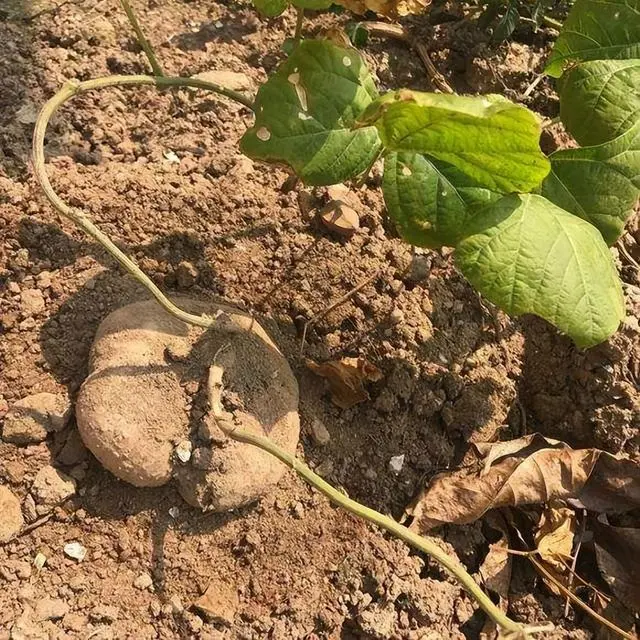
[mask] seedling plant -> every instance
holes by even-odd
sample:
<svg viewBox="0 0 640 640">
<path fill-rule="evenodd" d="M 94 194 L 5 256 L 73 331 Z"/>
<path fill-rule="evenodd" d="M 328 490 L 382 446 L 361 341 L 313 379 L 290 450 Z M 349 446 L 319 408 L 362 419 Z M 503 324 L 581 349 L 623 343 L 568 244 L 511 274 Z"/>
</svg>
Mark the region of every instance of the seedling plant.
<svg viewBox="0 0 640 640">
<path fill-rule="evenodd" d="M 241 138 L 241 151 L 256 160 L 288 165 L 306 185 L 320 186 L 363 179 L 381 157 L 385 165 L 382 188 L 388 212 L 402 238 L 413 245 L 433 248 L 453 246 L 456 266 L 482 295 L 513 316 L 532 313 L 546 319 L 584 348 L 604 341 L 615 332 L 624 314 L 622 287 L 609 248 L 618 239 L 634 209 L 640 188 L 640 0 L 577 0 L 554 47 L 546 72 L 558 80 L 561 122 L 581 146 L 545 156 L 540 149 L 541 120 L 533 112 L 498 95 L 466 96 L 398 90 L 380 95 L 374 79 L 357 49 L 330 41 L 302 39 L 303 9 L 327 9 L 328 0 L 293 0 L 299 17 L 291 53 L 259 90 L 255 101 L 236 91 L 199 79 L 165 76 L 127 0 L 121 1 L 153 70 L 153 76 L 111 76 L 67 84 L 44 105 L 34 129 L 33 151 L 35 175 L 52 205 L 102 245 L 170 313 L 185 322 L 204 327 L 215 327 L 216 319 L 187 313 L 169 300 L 150 278 L 79 210 L 67 206 L 54 191 L 45 170 L 44 141 L 48 121 L 60 106 L 80 93 L 111 86 L 188 87 L 211 91 L 237 102 L 254 112 L 254 123 Z M 505 633 L 522 637 L 534 631 L 509 619 L 489 598 L 462 566 L 433 544 L 390 518 L 349 499 L 296 459 L 266 439 L 220 421 L 220 426 L 232 439 L 253 444 L 273 454 L 338 505 L 384 529 L 441 562 Z M 400 2 L 345 2 L 345 6 L 361 12 L 368 8 L 390 16 L 423 9 L 419 0 Z M 270 16 L 286 10 L 289 0 L 254 0 L 258 9 Z"/>
</svg>

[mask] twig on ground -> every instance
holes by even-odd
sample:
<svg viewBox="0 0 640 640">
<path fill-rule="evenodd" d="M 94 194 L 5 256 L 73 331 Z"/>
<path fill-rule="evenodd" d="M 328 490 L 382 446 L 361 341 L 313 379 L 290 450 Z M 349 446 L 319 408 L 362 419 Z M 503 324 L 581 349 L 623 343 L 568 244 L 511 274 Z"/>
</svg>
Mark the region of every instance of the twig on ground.
<svg viewBox="0 0 640 640">
<path fill-rule="evenodd" d="M 382 22 L 370 21 L 358 22 L 358 26 L 365 29 L 372 35 L 379 35 L 394 38 L 405 42 L 409 47 L 414 49 L 420 58 L 424 66 L 431 81 L 436 88 L 445 93 L 454 93 L 454 91 L 445 78 L 436 68 L 429 55 L 427 48 L 408 33 L 405 28 L 397 24 L 390 24 Z"/>
<path fill-rule="evenodd" d="M 22 537 L 27 534 L 45 524 L 53 517 L 53 513 L 49 513 L 22 528 L 17 534 L 13 536 L 12 540 Z"/>
<path fill-rule="evenodd" d="M 529 555 L 529 559 L 539 573 L 556 586 L 565 596 L 599 622 L 608 628 L 627 640 L 637 640 L 636 636 L 629 634 L 610 621 L 599 614 L 572 592 L 552 575 L 544 566 L 531 555 Z"/>
<path fill-rule="evenodd" d="M 539 74 L 529 85 L 520 97 L 522 99 L 527 98 L 542 80 L 544 78 L 544 74 Z"/>
<path fill-rule="evenodd" d="M 580 530 L 577 537 L 576 549 L 572 559 L 568 584 L 568 589 L 571 590 L 573 586 L 574 579 L 576 576 L 576 568 L 578 556 L 581 548 L 582 542 L 586 528 L 586 524 L 587 512 L 583 508 L 580 526 Z M 565 602 L 564 615 L 566 618 L 569 612 L 570 602 L 569 598 L 567 597 Z"/>
<path fill-rule="evenodd" d="M 629 252 L 625 246 L 621 237 L 616 244 L 616 247 L 620 253 L 625 259 L 629 264 L 631 266 L 640 272 L 640 265 L 633 257 Z"/>
<path fill-rule="evenodd" d="M 361 282 L 343 296 L 320 312 L 314 315 L 310 320 L 306 321 L 303 329 L 303 333 L 301 341 L 300 356 L 303 355 L 308 329 L 331 312 L 349 300 L 354 295 L 376 279 L 378 278 L 382 270 L 378 270 L 371 276 Z"/>
</svg>

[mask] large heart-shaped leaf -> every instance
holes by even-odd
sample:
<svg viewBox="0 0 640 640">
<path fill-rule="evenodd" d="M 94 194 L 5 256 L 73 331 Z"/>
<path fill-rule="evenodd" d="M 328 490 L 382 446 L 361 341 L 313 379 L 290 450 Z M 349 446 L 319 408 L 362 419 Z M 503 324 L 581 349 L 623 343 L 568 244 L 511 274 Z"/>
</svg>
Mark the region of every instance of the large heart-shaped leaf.
<svg viewBox="0 0 640 640">
<path fill-rule="evenodd" d="M 600 60 L 581 63 L 565 73 L 559 83 L 560 105 L 560 116 L 566 128 L 580 145 L 598 145 L 612 140 L 628 131 L 640 118 L 640 59 L 632 60 Z"/>
<path fill-rule="evenodd" d="M 613 244 L 622 233 L 626 221 L 634 211 L 635 205 L 640 194 L 640 119 L 634 126 L 625 134 L 608 143 L 596 146 L 556 151 L 550 157 L 552 169 L 542 186 L 542 194 L 560 207 L 585 219 L 597 227 L 608 244 Z"/>
<path fill-rule="evenodd" d="M 414 245 L 434 248 L 442 246 L 454 246 L 466 234 L 468 221 L 476 210 L 498 199 L 500 195 L 480 186 L 456 168 L 420 154 L 408 152 L 389 153 L 385 158 L 384 173 L 382 188 L 387 209 L 402 238 Z"/>
<path fill-rule="evenodd" d="M 246 131 L 241 140 L 241 150 L 251 158 L 289 164 L 304 182 L 313 185 L 324 185 L 338 183 L 356 176 L 368 169 L 380 152 L 381 144 L 376 128 L 372 126 L 352 130 L 355 120 L 377 95 L 374 83 L 362 59 L 355 49 L 340 47 L 328 41 L 308 40 L 300 43 L 291 55 L 259 90 L 255 105 L 256 118 L 254 126 Z"/>
<path fill-rule="evenodd" d="M 624 304 L 620 282 L 610 252 L 597 229 L 588 223 L 556 206 L 540 195 L 508 195 L 480 212 L 470 223 L 471 234 L 456 246 L 456 261 L 462 272 L 477 289 L 490 300 L 512 315 L 532 313 L 546 319 L 572 338 L 578 346 L 589 347 L 604 341 L 615 332 L 624 314 Z"/>
<path fill-rule="evenodd" d="M 594 60 L 640 58 L 640 0 L 577 0 L 564 23 L 563 28 L 555 44 L 549 61 L 545 70 L 550 76 L 561 77 L 564 68 L 571 62 Z"/>
<path fill-rule="evenodd" d="M 384 146 L 393 151 L 410 151 L 426 154 L 456 167 L 480 186 L 503 193 L 532 191 L 540 184 L 549 171 L 549 162 L 539 149 L 540 126 L 537 116 L 524 107 L 514 104 L 499 96 L 475 97 L 421 93 L 402 90 L 384 96 L 371 105 L 359 120 L 364 125 L 376 124 Z"/>
</svg>

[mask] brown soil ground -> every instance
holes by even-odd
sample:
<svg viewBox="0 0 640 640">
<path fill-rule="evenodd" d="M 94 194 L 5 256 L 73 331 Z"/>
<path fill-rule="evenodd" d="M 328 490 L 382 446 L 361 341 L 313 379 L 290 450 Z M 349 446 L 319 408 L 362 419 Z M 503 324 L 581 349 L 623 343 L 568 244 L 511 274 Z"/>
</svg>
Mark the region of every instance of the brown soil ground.
<svg viewBox="0 0 640 640">
<path fill-rule="evenodd" d="M 638 404 L 640 349 L 637 323 L 631 322 L 607 343 L 583 353 L 537 318 L 512 320 L 488 310 L 452 265 L 447 252 L 422 252 L 410 271 L 411 251 L 388 226 L 376 176 L 354 194 L 363 229 L 349 241 L 337 240 L 300 209 L 298 191 L 284 189 L 286 171 L 250 163 L 238 153 L 237 140 L 251 120 L 249 112 L 209 94 L 110 89 L 79 97 L 54 118 L 47 140 L 50 175 L 62 198 L 80 207 L 136 259 L 164 290 L 178 292 L 177 265 L 187 259 L 198 272 L 189 296 L 220 299 L 256 313 L 289 360 L 300 385 L 302 434 L 298 454 L 351 496 L 396 518 L 429 477 L 458 463 L 467 441 L 514 437 L 537 430 L 575 445 L 599 447 L 638 458 L 640 446 Z M 116 480 L 93 459 L 69 469 L 56 458 L 73 424 L 38 446 L 18 447 L 0 442 L 0 481 L 23 499 L 40 467 L 51 462 L 78 478 L 78 494 L 54 511 L 47 522 L 0 548 L 0 636 L 44 638 L 478 638 L 484 620 L 472 601 L 436 566 L 335 507 L 288 472 L 275 490 L 257 504 L 225 515 L 204 515 L 183 502 L 174 488 L 138 489 Z M 145 72 L 145 61 L 115 0 L 28 4 L 29 0 L 0 2 L 0 409 L 38 391 L 68 391 L 73 399 L 87 373 L 87 355 L 98 324 L 110 311 L 147 295 L 94 244 L 54 213 L 34 186 L 28 156 L 35 111 L 68 79 Z M 246 2 L 151 0 L 135 3 L 167 71 L 185 76 L 213 69 L 244 72 L 257 87 L 282 59 L 280 44 L 293 31 L 294 14 L 271 20 L 260 19 Z M 437 66 L 459 91 L 500 91 L 516 99 L 534 78 L 549 44 L 549 35 L 519 34 L 520 42 L 494 46 L 468 22 L 456 21 L 455 6 L 436 27 L 424 16 L 407 22 L 433 53 Z M 379 277 L 316 326 L 307 339 L 306 358 L 364 355 L 384 372 L 384 379 L 370 386 L 371 400 L 345 411 L 337 408 L 300 356 L 300 317 L 308 318 L 379 270 Z M 593 624 L 579 611 L 563 616 L 564 602 L 548 593 L 524 559 L 517 562 L 511 597 L 512 614 L 520 620 L 553 619 L 556 638 L 592 638 Z M 365 52 L 383 87 L 431 88 L 418 59 L 400 43 L 373 41 Z M 443 529 L 436 536 L 475 573 L 488 548 L 486 532 L 477 524 Z M 190 606 L 210 584 L 221 593 L 238 593 L 228 626 L 203 620 Z M 48 597 L 62 599 L 69 609 L 62 619 L 35 623 L 21 616 L 29 603 Z M 47 306 L 31 323 L 20 316 L 20 291 L 41 287 Z M 545 80 L 527 103 L 547 117 L 557 115 L 557 102 Z M 623 261 L 630 317 L 637 316 L 640 303 L 638 273 Z M 64 544 L 78 539 L 89 551 L 81 563 L 63 556 Z M 315 443 L 309 426 L 321 419 L 332 437 L 325 447 Z M 388 467 L 391 456 L 406 454 L 405 466 L 397 477 Z M 309 21 L 312 33 L 342 18 L 326 16 Z M 132 584 L 142 572 L 151 575 L 154 586 L 142 591 Z M 48 558 L 42 570 L 30 566 L 37 552 Z M 18 635 L 15 626 L 22 619 L 28 635 Z M 181 161 L 166 159 L 171 150 Z"/>
</svg>

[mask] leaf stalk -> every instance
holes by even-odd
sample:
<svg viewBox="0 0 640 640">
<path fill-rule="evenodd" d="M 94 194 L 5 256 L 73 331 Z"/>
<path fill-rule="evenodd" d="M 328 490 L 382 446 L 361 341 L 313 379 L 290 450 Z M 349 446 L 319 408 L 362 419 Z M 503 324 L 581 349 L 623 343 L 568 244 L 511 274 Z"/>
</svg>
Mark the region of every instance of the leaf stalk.
<svg viewBox="0 0 640 640">
<path fill-rule="evenodd" d="M 128 0 L 120 0 L 121 4 L 134 31 L 141 47 L 145 53 L 155 76 L 164 76 L 162 69 L 155 55 L 155 53 L 150 43 L 146 37 L 138 20 Z"/>
</svg>

